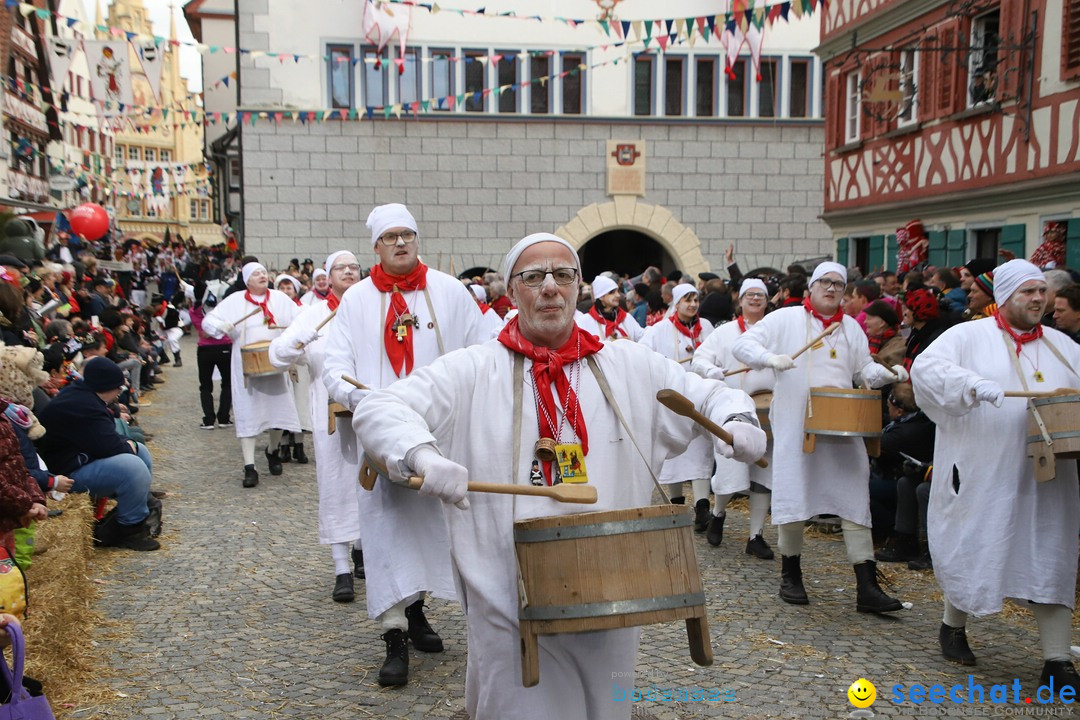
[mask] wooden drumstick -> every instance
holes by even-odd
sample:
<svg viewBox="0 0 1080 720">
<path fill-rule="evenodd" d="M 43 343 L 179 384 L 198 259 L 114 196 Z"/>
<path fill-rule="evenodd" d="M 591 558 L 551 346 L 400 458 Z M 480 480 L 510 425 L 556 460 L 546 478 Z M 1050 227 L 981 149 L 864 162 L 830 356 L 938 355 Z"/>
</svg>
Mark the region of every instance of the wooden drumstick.
<svg viewBox="0 0 1080 720">
<path fill-rule="evenodd" d="M 1051 391 L 1004 391 L 1004 397 L 1037 398 L 1051 397 L 1063 395 L 1067 395 L 1080 394 L 1079 390 L 1068 388 L 1061 388 Z"/>
<path fill-rule="evenodd" d="M 336 308 L 325 318 L 316 326 L 315 331 L 317 333 L 331 320 L 333 319 L 336 314 Z M 296 349 L 301 349 L 304 347 L 304 343 L 298 342 L 295 346 Z"/>
<path fill-rule="evenodd" d="M 238 326 L 243 323 L 248 319 L 258 313 L 262 312 L 262 307 L 257 307 L 257 308 L 244 316 L 235 323 L 233 323 L 234 327 Z"/>
<path fill-rule="evenodd" d="M 500 483 L 476 482 L 468 482 L 467 487 L 469 492 L 477 492 L 547 497 L 562 503 L 592 504 L 597 503 L 597 491 L 595 486 L 584 484 L 575 484 L 563 483 L 552 486 L 519 485 Z M 419 489 L 423 484 L 424 478 L 415 476 L 410 478 L 408 486 L 413 489 Z"/>
<path fill-rule="evenodd" d="M 342 375 L 341 378 L 344 381 L 354 386 L 359 389 L 363 390 L 367 390 L 371 389 L 350 376 L 346 375 Z"/>
<path fill-rule="evenodd" d="M 837 322 L 830 325 L 825 331 L 791 355 L 792 361 L 821 341 L 837 329 L 841 327 L 841 323 Z M 753 368 L 748 367 L 725 373 L 725 378 L 750 371 Z"/>
<path fill-rule="evenodd" d="M 700 424 L 721 440 L 729 445 L 733 445 L 733 439 L 730 433 L 725 430 L 696 409 L 690 400 L 673 389 L 662 389 L 657 392 L 656 397 L 659 402 L 669 409 Z M 754 462 L 759 467 L 766 468 L 770 464 L 763 457 Z"/>
</svg>

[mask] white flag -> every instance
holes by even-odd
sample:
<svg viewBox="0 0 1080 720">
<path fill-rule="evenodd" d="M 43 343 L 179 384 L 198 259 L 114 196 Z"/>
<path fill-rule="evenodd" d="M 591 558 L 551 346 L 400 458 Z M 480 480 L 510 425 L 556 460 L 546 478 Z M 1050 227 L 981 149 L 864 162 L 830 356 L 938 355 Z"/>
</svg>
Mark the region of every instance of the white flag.
<svg viewBox="0 0 1080 720">
<path fill-rule="evenodd" d="M 154 39 L 142 41 L 137 41 L 133 44 L 145 75 L 150 85 L 156 101 L 161 103 L 160 90 L 165 49 L 157 44 Z"/>
<path fill-rule="evenodd" d="M 132 91 L 131 74 L 127 40 L 119 40 L 113 41 L 84 41 L 84 47 L 89 69 L 91 86 L 95 102 L 103 103 L 103 116 L 113 116 L 124 114 L 119 106 L 132 104 Z"/>
<path fill-rule="evenodd" d="M 390 41 L 394 34 L 398 34 L 399 46 L 399 57 L 403 57 L 410 26 L 411 14 L 409 5 L 397 4 L 393 6 L 384 0 L 365 0 L 362 27 L 365 37 L 374 44 L 380 52 Z"/>
<path fill-rule="evenodd" d="M 66 83 L 68 71 L 78 49 L 77 41 L 56 36 L 48 36 L 50 68 L 53 88 L 58 91 L 62 91 L 63 87 Z"/>
</svg>

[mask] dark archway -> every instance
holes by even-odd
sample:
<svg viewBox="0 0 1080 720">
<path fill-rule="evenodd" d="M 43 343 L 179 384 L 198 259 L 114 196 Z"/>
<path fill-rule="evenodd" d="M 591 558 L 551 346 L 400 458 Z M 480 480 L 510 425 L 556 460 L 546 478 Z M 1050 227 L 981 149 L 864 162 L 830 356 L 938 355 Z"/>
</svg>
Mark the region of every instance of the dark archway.
<svg viewBox="0 0 1080 720">
<path fill-rule="evenodd" d="M 649 266 L 656 266 L 665 274 L 677 268 L 676 262 L 662 245 L 643 233 L 633 230 L 620 229 L 604 232 L 586 242 L 578 251 L 582 264 L 582 274 L 585 282 L 589 282 L 598 274 L 605 271 L 612 271 L 632 277 L 639 275 Z"/>
<path fill-rule="evenodd" d="M 476 266 L 478 267 L 469 268 L 458 274 L 458 278 L 461 279 L 465 278 L 482 277 L 485 273 L 492 272 L 497 272 L 491 268 L 484 266 Z"/>
</svg>

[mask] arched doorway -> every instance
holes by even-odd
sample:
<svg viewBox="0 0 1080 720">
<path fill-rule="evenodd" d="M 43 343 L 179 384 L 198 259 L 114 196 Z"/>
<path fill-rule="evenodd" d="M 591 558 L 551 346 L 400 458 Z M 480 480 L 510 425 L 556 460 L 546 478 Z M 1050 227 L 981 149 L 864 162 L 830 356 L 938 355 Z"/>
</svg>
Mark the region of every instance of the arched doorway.
<svg viewBox="0 0 1080 720">
<path fill-rule="evenodd" d="M 649 266 L 658 267 L 665 275 L 670 271 L 676 269 L 676 262 L 662 245 L 644 233 L 629 229 L 616 229 L 603 232 L 588 240 L 578 251 L 581 259 L 583 279 L 587 282 L 600 273 L 606 271 L 613 271 L 620 275 L 635 276 L 639 275 Z"/>
</svg>

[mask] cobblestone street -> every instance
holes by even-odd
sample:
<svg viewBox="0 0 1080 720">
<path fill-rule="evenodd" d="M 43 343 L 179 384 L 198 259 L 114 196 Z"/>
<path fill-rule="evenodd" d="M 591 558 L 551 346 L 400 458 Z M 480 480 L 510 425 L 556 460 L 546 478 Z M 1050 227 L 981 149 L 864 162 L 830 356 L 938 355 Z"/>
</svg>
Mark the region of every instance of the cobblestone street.
<svg viewBox="0 0 1080 720">
<path fill-rule="evenodd" d="M 101 640 L 100 650 L 112 670 L 105 682 L 128 698 L 73 716 L 173 720 L 192 718 L 464 718 L 465 624 L 457 605 L 429 600 L 428 618 L 446 641 L 446 652 L 435 656 L 410 651 L 410 683 L 403 689 L 381 689 L 375 680 L 385 652 L 377 627 L 366 616 L 361 580 L 355 604 L 336 604 L 329 600 L 334 578 L 329 548 L 317 544 L 315 465 L 286 464 L 282 477 L 269 475 L 261 444 L 257 450 L 258 488 L 243 490 L 240 447 L 232 429 L 200 430 L 194 339 L 184 339 L 184 368 L 168 369 L 167 380 L 140 416 L 143 427 L 154 434 L 155 486 L 165 490 L 163 548 L 156 553 L 121 552 L 103 588 L 102 613 L 117 623 L 119 640 Z M 885 565 L 894 594 L 914 607 L 889 618 L 855 613 L 855 579 L 838 536 L 809 536 L 803 563 L 811 605 L 787 606 L 777 598 L 781 560 L 761 561 L 744 554 L 746 514 L 731 512 L 723 546 L 712 549 L 699 534 L 695 539 L 707 591 L 715 664 L 705 669 L 691 663 L 684 625 L 644 627 L 636 680 L 612 678 L 613 687 L 718 689 L 721 699 L 698 702 L 640 701 L 634 715 L 669 720 L 688 718 L 848 717 L 847 687 L 861 676 L 878 686 L 874 714 L 895 717 L 1003 713 L 1006 707 L 891 703 L 893 685 L 968 683 L 968 673 L 983 686 L 1020 680 L 1024 690 L 1012 711 L 1047 709 L 1023 703 L 1034 692 L 1042 665 L 1034 624 L 1026 610 L 970 621 L 968 632 L 979 666 L 965 669 L 942 660 L 936 645 L 942 601 L 933 575 Z M 776 531 L 767 525 L 766 536 L 775 549 Z"/>
</svg>

